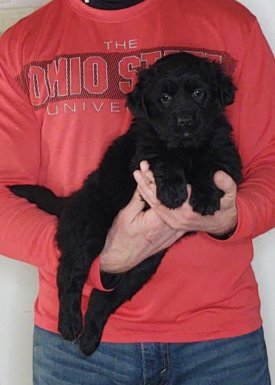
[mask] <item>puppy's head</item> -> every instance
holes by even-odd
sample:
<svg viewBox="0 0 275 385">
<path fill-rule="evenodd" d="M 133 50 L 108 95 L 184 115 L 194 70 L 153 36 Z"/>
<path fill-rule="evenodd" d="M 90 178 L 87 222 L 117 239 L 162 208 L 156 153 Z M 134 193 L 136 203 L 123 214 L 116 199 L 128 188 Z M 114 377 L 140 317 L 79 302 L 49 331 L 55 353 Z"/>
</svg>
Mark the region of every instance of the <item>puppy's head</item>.
<svg viewBox="0 0 275 385">
<path fill-rule="evenodd" d="M 136 117 L 146 119 L 161 140 L 165 142 L 168 148 L 199 146 L 212 135 L 213 123 L 223 112 L 225 107 L 234 101 L 235 88 L 230 78 L 223 73 L 220 65 L 187 53 L 177 53 L 165 57 L 159 60 L 148 69 L 139 72 L 137 84 L 132 92 L 127 95 L 127 105 Z"/>
</svg>

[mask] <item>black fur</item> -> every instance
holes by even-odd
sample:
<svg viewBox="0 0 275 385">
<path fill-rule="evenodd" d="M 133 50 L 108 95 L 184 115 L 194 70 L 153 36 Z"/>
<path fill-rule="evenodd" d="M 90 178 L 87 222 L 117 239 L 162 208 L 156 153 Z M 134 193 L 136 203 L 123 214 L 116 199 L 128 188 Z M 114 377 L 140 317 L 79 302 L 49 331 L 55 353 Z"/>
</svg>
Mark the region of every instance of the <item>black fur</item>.
<svg viewBox="0 0 275 385">
<path fill-rule="evenodd" d="M 104 245 L 106 236 L 115 216 L 128 203 L 134 192 L 136 185 L 132 175 L 133 170 L 139 168 L 140 160 L 147 160 L 155 176 L 158 197 L 162 203 L 171 208 L 179 207 L 187 198 L 186 184 L 190 183 L 192 187 L 191 204 L 194 210 L 204 215 L 211 215 L 220 208 L 220 199 L 223 194 L 214 184 L 213 175 L 218 170 L 223 170 L 231 176 L 237 184 L 241 181 L 241 162 L 231 137 L 231 127 L 224 114 L 225 106 L 233 102 L 235 89 L 230 78 L 223 73 L 220 65 L 185 53 L 168 55 L 146 70 L 140 71 L 137 83 L 132 93 L 127 96 L 128 105 L 135 118 L 127 133 L 116 139 L 104 156 L 99 168 L 88 177 L 81 189 L 67 198 L 60 198 L 44 187 L 24 185 L 9 186 L 16 195 L 26 198 L 45 211 L 60 216 L 56 239 L 62 254 L 58 270 L 58 284 L 60 305 L 59 316 L 59 331 L 68 341 L 79 338 L 81 350 L 88 356 L 98 347 L 104 326 L 110 314 L 125 301 L 130 299 L 150 278 L 157 268 L 164 254 L 165 250 L 144 261 L 123 275 L 117 287 L 112 292 L 92 291 L 83 327 L 80 303 L 83 286 L 86 280 L 92 261 L 101 251 Z M 105 278 L 110 278 L 109 274 L 104 274 Z"/>
</svg>

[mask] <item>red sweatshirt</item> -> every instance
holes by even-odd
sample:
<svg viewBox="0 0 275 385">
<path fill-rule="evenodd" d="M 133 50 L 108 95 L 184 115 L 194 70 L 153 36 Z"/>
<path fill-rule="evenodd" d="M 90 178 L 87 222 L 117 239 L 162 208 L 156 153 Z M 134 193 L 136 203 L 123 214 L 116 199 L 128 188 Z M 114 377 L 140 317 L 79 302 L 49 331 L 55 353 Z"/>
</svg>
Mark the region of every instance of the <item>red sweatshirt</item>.
<svg viewBox="0 0 275 385">
<path fill-rule="evenodd" d="M 109 318 L 102 340 L 116 342 L 157 341 L 170 342 L 194 341 L 241 335 L 261 326 L 258 291 L 251 265 L 253 255 L 252 238 L 274 227 L 275 190 L 274 59 L 255 18 L 244 7 L 231 0 L 147 0 L 130 8 L 114 11 L 103 11 L 89 7 L 79 0 L 54 0 L 7 31 L 0 41 L 0 238 L 0 253 L 39 267 L 39 292 L 35 307 L 35 324 L 51 331 L 57 331 L 58 304 L 56 282 L 56 271 L 59 254 L 55 244 L 56 218 L 39 210 L 36 206 L 14 196 L 6 188 L 7 184 L 29 183 L 47 186 L 59 195 L 65 196 L 81 186 L 84 179 L 98 164 L 106 147 L 113 139 L 127 130 L 131 117 L 125 106 L 125 94 L 132 89 L 137 67 L 144 67 L 170 52 L 183 50 L 221 62 L 227 72 L 232 75 L 238 89 L 236 101 L 228 112 L 234 128 L 234 137 L 244 163 L 244 179 L 237 196 L 238 226 L 233 236 L 225 241 L 216 240 L 203 233 L 184 238 L 168 251 L 156 274 L 131 300 L 124 304 Z M 101 287 L 98 258 L 92 265 L 91 273 L 83 294 L 83 311 L 92 287 Z"/>
</svg>

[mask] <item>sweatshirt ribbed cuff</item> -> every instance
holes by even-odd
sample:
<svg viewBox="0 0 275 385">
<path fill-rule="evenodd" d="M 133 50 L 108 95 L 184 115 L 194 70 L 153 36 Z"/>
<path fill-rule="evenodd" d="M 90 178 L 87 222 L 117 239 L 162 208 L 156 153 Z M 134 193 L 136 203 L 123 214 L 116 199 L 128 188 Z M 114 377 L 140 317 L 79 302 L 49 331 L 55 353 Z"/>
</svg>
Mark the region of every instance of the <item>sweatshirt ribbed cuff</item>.
<svg viewBox="0 0 275 385">
<path fill-rule="evenodd" d="M 210 234 L 204 233 L 206 237 L 210 239 L 215 242 L 235 242 L 247 238 L 253 238 L 254 230 L 254 223 L 252 215 L 252 211 L 246 199 L 240 195 L 237 195 L 236 202 L 237 209 L 238 215 L 238 220 L 237 225 L 235 229 L 229 236 L 224 239 L 220 237 L 211 236 Z"/>
<path fill-rule="evenodd" d="M 88 279 L 88 284 L 92 286 L 92 287 L 102 291 L 109 292 L 113 290 L 118 286 L 125 274 L 114 274 L 103 272 L 100 269 L 100 260 L 99 255 L 93 262 L 91 267 L 90 272 Z"/>
</svg>

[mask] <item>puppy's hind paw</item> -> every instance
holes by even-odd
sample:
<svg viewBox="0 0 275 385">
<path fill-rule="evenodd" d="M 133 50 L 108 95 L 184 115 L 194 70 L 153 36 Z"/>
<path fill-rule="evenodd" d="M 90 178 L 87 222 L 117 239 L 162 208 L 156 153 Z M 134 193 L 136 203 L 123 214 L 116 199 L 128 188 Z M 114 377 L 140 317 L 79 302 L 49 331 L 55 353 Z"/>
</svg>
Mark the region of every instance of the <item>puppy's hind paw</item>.
<svg viewBox="0 0 275 385">
<path fill-rule="evenodd" d="M 83 329 L 82 317 L 83 316 L 74 314 L 66 317 L 62 316 L 59 317 L 59 320 L 58 329 L 61 334 L 65 340 L 73 341 L 77 340 Z"/>
<path fill-rule="evenodd" d="M 79 343 L 80 349 L 84 355 L 89 356 L 94 353 L 98 346 L 100 342 L 100 335 L 99 337 L 97 333 L 93 334 L 86 332 L 85 332 L 80 336 Z"/>
</svg>

